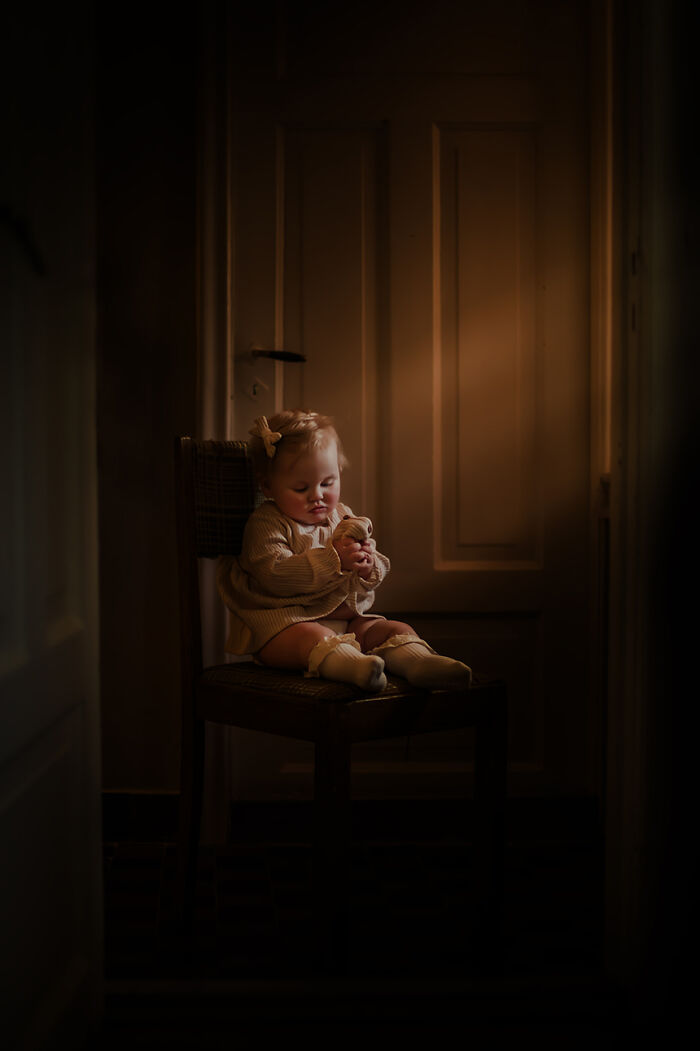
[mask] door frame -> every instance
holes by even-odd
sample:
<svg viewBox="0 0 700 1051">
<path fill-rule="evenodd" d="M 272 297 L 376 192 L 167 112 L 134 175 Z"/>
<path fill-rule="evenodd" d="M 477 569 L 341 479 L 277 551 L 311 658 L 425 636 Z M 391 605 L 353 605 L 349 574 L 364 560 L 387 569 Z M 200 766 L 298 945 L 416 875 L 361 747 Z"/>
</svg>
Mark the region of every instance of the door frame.
<svg viewBox="0 0 700 1051">
<path fill-rule="evenodd" d="M 678 521 L 679 484 L 685 488 L 688 477 L 682 438 L 696 429 L 688 365 L 697 328 L 687 311 L 697 311 L 697 275 L 686 240 L 693 169 L 687 132 L 696 100 L 686 94 L 697 75 L 689 14 L 682 3 L 663 4 L 650 0 L 631 5 L 623 0 L 600 0 L 609 54 L 611 144 L 608 150 L 612 199 L 610 297 L 611 364 L 610 409 L 611 433 L 609 603 L 606 746 L 604 773 L 606 868 L 605 962 L 607 975 L 625 990 L 634 1013 L 643 1019 L 669 1017 L 674 994 L 683 1003 L 675 984 L 686 969 L 681 948 L 690 920 L 692 794 L 684 780 L 693 763 L 691 736 L 683 732 L 684 706 L 695 642 L 687 611 L 678 599 L 687 592 L 686 576 L 677 559 L 692 555 L 691 518 Z"/>
</svg>

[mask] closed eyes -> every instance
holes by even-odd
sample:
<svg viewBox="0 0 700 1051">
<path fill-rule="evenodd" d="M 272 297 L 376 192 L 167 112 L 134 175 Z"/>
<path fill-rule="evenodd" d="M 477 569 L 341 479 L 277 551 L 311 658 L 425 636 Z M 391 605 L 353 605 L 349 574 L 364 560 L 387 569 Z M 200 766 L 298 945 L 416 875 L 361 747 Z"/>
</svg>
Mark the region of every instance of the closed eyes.
<svg viewBox="0 0 700 1051">
<path fill-rule="evenodd" d="M 335 477 L 331 477 L 331 478 L 324 480 L 321 484 L 322 487 L 331 487 L 336 481 Z M 293 491 L 299 493 L 303 493 L 309 488 L 306 484 L 298 486 L 292 487 Z"/>
</svg>

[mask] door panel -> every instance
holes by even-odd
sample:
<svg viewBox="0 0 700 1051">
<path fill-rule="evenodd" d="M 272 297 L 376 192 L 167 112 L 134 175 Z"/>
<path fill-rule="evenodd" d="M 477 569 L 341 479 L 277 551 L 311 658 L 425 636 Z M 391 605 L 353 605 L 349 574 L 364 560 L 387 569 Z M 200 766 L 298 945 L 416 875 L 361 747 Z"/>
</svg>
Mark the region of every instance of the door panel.
<svg viewBox="0 0 700 1051">
<path fill-rule="evenodd" d="M 588 775 L 586 692 L 588 484 L 588 157 L 586 95 L 587 4 L 411 5 L 373 7 L 360 3 L 352 25 L 337 25 L 313 5 L 284 5 L 274 33 L 232 34 L 237 185 L 235 431 L 243 434 L 255 414 L 297 404 L 334 414 L 351 462 L 342 482 L 345 499 L 374 519 L 378 545 L 392 560 L 392 571 L 377 597 L 377 611 L 409 618 L 436 645 L 480 668 L 506 675 L 512 692 L 511 765 L 514 790 L 585 791 Z M 265 340 L 306 356 L 305 364 L 267 365 L 255 400 L 250 398 L 248 347 Z M 469 747 L 457 738 L 443 742 L 444 791 L 455 790 L 447 767 L 469 763 Z M 392 764 L 383 792 L 421 792 L 416 770 L 402 788 Z M 393 749 L 378 744 L 369 748 L 378 772 Z M 414 757 L 430 747 L 432 770 L 436 745 L 411 741 Z M 253 82 L 251 69 L 269 71 Z"/>
<path fill-rule="evenodd" d="M 434 349 L 436 430 L 434 452 L 435 503 L 434 508 L 435 564 L 444 570 L 536 568 L 542 548 L 535 456 L 536 441 L 535 236 L 534 128 L 497 127 L 435 130 L 437 171 L 435 270 L 440 325 Z"/>
</svg>

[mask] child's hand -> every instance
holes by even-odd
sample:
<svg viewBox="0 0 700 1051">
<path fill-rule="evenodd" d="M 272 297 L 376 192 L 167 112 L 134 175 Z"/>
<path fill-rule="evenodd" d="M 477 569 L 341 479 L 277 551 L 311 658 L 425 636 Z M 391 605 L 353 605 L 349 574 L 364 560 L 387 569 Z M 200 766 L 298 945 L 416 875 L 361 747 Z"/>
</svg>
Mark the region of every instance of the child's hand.
<svg viewBox="0 0 700 1051">
<path fill-rule="evenodd" d="M 358 569 L 358 575 L 363 579 L 367 579 L 375 565 L 375 558 L 374 553 L 376 549 L 376 543 L 372 538 L 362 541 L 361 545 L 361 552 L 364 556 L 364 560 L 362 564 Z"/>
<path fill-rule="evenodd" d="M 342 569 L 347 572 L 357 572 L 361 579 L 367 579 L 374 568 L 376 545 L 371 537 L 372 525 L 370 518 L 346 515 L 336 528 L 332 540 L 341 562 Z"/>
<path fill-rule="evenodd" d="M 333 545 L 339 557 L 342 569 L 347 572 L 357 571 L 362 580 L 368 577 L 374 564 L 374 541 L 366 540 L 361 543 L 348 536 L 333 538 Z"/>
</svg>

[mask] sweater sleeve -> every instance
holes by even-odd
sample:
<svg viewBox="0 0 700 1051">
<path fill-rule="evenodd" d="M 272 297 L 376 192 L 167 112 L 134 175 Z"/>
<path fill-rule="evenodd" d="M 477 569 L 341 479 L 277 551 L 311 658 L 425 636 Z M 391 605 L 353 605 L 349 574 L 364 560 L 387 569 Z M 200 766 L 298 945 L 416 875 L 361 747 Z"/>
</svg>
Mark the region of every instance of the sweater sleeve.
<svg viewBox="0 0 700 1051">
<path fill-rule="evenodd" d="M 343 579 L 340 560 L 332 545 L 311 549 L 295 555 L 291 549 L 290 540 L 281 523 L 272 523 L 269 528 L 246 530 L 240 561 L 241 568 L 254 578 L 259 588 L 273 597 L 288 597 L 314 593 L 321 594 L 335 590 Z"/>
<path fill-rule="evenodd" d="M 390 560 L 376 549 L 374 552 L 374 564 L 367 579 L 358 578 L 358 584 L 366 590 L 370 590 L 374 589 L 384 580 L 390 569 Z"/>
</svg>

